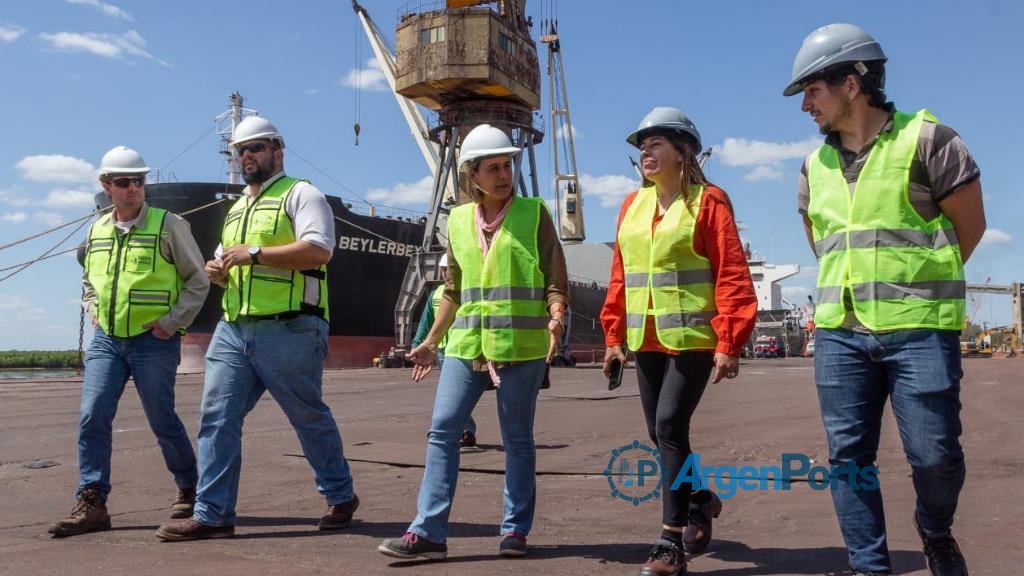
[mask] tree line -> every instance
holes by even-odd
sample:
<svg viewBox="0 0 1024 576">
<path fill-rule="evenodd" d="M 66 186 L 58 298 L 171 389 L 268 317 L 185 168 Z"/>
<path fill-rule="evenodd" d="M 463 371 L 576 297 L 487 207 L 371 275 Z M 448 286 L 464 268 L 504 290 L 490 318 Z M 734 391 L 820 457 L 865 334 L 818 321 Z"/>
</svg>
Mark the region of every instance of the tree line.
<svg viewBox="0 0 1024 576">
<path fill-rule="evenodd" d="M 7 368 L 76 368 L 78 364 L 78 350 L 50 351 L 23 351 L 11 350 L 9 351 L 0 351 L 0 369 Z"/>
</svg>

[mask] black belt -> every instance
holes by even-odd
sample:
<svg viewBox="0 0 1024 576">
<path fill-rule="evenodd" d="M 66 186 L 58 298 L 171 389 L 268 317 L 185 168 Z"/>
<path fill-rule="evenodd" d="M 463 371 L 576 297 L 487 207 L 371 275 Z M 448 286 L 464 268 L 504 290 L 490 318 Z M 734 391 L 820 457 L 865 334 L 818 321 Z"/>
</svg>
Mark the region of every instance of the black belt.
<svg viewBox="0 0 1024 576">
<path fill-rule="evenodd" d="M 302 311 L 289 311 L 281 313 L 268 315 L 241 315 L 237 318 L 255 321 L 270 320 L 290 320 L 309 315 L 323 318 L 323 310 L 318 308 L 316 310 Z"/>
</svg>

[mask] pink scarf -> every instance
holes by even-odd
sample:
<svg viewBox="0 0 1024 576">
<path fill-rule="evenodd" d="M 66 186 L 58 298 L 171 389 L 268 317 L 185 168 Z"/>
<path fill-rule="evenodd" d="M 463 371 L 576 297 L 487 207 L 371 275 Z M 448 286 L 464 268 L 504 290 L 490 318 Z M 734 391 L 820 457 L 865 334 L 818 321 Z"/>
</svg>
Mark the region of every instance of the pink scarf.
<svg viewBox="0 0 1024 576">
<path fill-rule="evenodd" d="M 501 226 L 509 210 L 514 198 L 514 193 L 506 201 L 494 219 L 489 223 L 485 221 L 482 203 L 477 204 L 475 212 L 475 219 L 477 239 L 482 251 L 482 259 L 486 259 L 490 247 L 490 243 Z M 500 387 L 501 382 L 496 370 L 492 361 L 487 360 L 488 371 L 492 381 L 496 388 Z M 487 239 L 489 235 L 491 240 Z"/>
</svg>

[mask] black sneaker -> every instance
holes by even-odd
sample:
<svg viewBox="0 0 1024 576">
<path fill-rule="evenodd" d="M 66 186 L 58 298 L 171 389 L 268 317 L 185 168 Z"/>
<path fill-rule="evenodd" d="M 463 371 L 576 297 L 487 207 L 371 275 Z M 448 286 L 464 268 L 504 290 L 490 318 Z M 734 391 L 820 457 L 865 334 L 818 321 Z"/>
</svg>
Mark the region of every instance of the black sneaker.
<svg viewBox="0 0 1024 576">
<path fill-rule="evenodd" d="M 461 447 L 475 447 L 477 443 L 476 437 L 474 433 L 469 431 L 464 431 L 460 439 L 459 443 Z"/>
<path fill-rule="evenodd" d="M 924 545 L 924 552 L 929 570 L 932 576 L 968 576 L 968 572 L 965 559 L 950 531 L 941 534 L 931 535 L 926 535 L 920 527 L 915 514 L 915 525 Z"/>
<path fill-rule="evenodd" d="M 378 552 L 391 557 L 408 560 L 420 557 L 432 560 L 444 560 L 447 556 L 447 547 L 445 543 L 438 543 L 430 541 L 411 532 L 406 532 L 402 538 L 385 539 L 378 547 Z"/>
<path fill-rule="evenodd" d="M 682 576 L 687 573 L 685 557 L 681 546 L 665 539 L 658 539 L 651 551 L 647 561 L 642 567 L 641 576 Z"/>
<path fill-rule="evenodd" d="M 527 554 L 528 549 L 525 535 L 514 532 L 510 532 L 504 537 L 499 546 L 499 555 L 505 557 L 521 557 Z"/>
</svg>

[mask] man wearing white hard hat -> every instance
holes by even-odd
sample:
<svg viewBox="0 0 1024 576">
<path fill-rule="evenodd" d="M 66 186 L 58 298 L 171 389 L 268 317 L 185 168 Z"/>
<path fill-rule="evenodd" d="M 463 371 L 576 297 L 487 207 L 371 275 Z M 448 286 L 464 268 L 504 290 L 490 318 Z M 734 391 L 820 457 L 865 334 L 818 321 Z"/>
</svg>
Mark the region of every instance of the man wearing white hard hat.
<svg viewBox="0 0 1024 576">
<path fill-rule="evenodd" d="M 95 334 L 85 355 L 78 439 L 79 478 L 76 505 L 69 517 L 52 525 L 48 531 L 57 538 L 110 529 L 111 523 L 106 504 L 111 485 L 112 421 L 128 379 L 132 378 L 151 428 L 157 438 L 167 469 L 172 473 L 179 492 L 170 512 L 173 519 L 191 515 L 197 479 L 196 458 L 186 430 L 175 411 L 175 374 L 180 358 L 180 335 L 196 317 L 209 291 L 209 281 L 203 270 L 203 258 L 185 219 L 145 203 L 145 176 L 150 171 L 137 151 L 120 145 L 105 153 L 100 165 L 100 182 L 114 207 L 91 226 L 84 261 L 85 306 L 93 319 Z"/>
<path fill-rule="evenodd" d="M 231 145 L 236 151 L 247 188 L 228 212 L 215 258 L 205 264 L 211 280 L 224 287 L 222 306 L 224 314 L 215 331 L 206 354 L 205 382 L 198 442 L 199 482 L 194 513 L 189 520 L 162 525 L 155 534 L 164 541 L 176 541 L 233 537 L 241 465 L 241 444 L 243 419 L 267 391 L 282 408 L 296 432 L 304 454 L 314 473 L 316 488 L 327 501 L 327 511 L 318 522 L 321 530 L 346 528 L 358 504 L 337 423 L 322 396 L 322 373 L 327 351 L 329 326 L 326 266 L 333 253 L 334 235 L 333 215 L 323 194 L 308 182 L 284 174 L 284 140 L 275 126 L 263 117 L 250 116 L 237 125 Z"/>
</svg>

